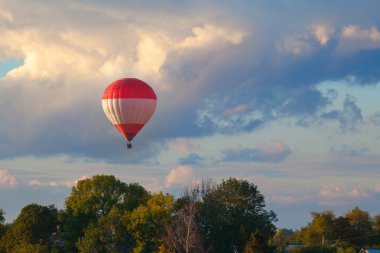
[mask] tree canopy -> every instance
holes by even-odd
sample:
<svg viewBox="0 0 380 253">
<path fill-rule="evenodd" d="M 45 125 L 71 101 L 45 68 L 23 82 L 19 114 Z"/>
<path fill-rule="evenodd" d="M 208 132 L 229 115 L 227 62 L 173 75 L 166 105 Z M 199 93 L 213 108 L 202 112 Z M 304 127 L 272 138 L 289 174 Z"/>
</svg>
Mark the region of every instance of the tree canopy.
<svg viewBox="0 0 380 253">
<path fill-rule="evenodd" d="M 112 253 L 121 252 L 144 253 L 203 253 L 252 252 L 283 253 L 289 243 L 296 243 L 301 246 L 296 248 L 293 252 L 335 252 L 337 246 L 339 252 L 352 252 L 364 245 L 376 245 L 380 237 L 380 214 L 372 217 L 367 212 L 357 207 L 336 218 L 333 210 L 318 212 L 311 212 L 311 222 L 298 230 L 276 229 L 274 224 L 277 220 L 276 214 L 266 208 L 264 195 L 260 193 L 257 186 L 245 180 L 230 178 L 218 184 L 211 181 L 204 181 L 199 185 L 187 189 L 177 198 L 167 193 L 150 193 L 142 186 L 136 183 L 127 184 L 111 175 L 98 175 L 79 181 L 65 201 L 65 208 L 59 211 L 53 206 L 43 206 L 36 204 L 30 204 L 24 207 L 15 221 L 5 225 L 4 211 L 0 208 L 0 253 L 43 253 L 47 252 L 64 253 Z"/>
</svg>

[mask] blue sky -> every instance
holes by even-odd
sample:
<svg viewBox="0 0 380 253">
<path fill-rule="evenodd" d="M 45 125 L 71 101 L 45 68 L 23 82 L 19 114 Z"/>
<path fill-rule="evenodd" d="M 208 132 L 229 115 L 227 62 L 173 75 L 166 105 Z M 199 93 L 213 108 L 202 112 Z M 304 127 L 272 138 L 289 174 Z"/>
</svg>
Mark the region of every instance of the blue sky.
<svg viewBox="0 0 380 253">
<path fill-rule="evenodd" d="M 372 215 L 380 214 L 380 70 L 380 27 L 379 4 L 377 0 L 275 1 L 188 1 L 143 3 L 139 1 L 58 1 L 52 2 L 19 0 L 10 2 L 0 0 L 0 120 L 0 202 L 9 222 L 16 218 L 21 208 L 29 203 L 54 204 L 60 209 L 76 181 L 97 174 L 112 174 L 125 182 L 138 182 L 152 192 L 162 191 L 178 194 L 187 186 L 211 177 L 217 182 L 230 177 L 245 179 L 257 185 L 266 198 L 267 207 L 278 214 L 278 227 L 297 228 L 308 223 L 311 211 L 335 210 L 337 216 L 358 206 Z M 101 106 L 101 94 L 110 83 L 124 77 L 137 77 L 149 83 L 155 89 L 158 99 L 157 110 L 149 122 L 134 140 L 134 148 L 126 151 L 122 138 L 104 115 Z"/>
</svg>

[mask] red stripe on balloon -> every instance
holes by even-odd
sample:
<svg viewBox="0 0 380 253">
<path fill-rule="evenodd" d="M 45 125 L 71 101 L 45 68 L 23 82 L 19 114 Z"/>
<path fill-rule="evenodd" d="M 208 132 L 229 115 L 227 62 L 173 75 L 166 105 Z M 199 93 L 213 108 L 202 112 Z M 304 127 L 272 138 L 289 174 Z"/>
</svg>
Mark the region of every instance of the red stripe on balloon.
<svg viewBox="0 0 380 253">
<path fill-rule="evenodd" d="M 116 124 L 114 125 L 127 141 L 132 141 L 133 139 L 139 131 L 143 128 L 144 124 Z"/>
<path fill-rule="evenodd" d="M 151 87 L 146 83 L 138 79 L 134 78 L 126 78 L 115 81 L 108 86 L 103 94 L 102 99 L 135 98 L 139 98 L 152 99 L 157 100 L 156 95 Z"/>
</svg>

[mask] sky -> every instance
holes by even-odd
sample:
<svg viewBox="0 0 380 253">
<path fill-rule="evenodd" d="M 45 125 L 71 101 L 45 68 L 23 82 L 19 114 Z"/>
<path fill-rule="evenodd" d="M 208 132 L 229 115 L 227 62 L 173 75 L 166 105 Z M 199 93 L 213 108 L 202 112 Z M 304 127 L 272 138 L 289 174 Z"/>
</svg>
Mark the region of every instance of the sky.
<svg viewBox="0 0 380 253">
<path fill-rule="evenodd" d="M 125 183 L 137 182 L 152 192 L 167 192 L 179 197 L 184 188 L 212 178 L 217 183 L 232 177 L 253 182 L 265 197 L 266 209 L 275 211 L 279 219 L 275 226 L 297 229 L 311 221 L 310 211 L 333 210 L 338 217 L 358 206 L 372 215 L 380 214 L 380 30 L 379 0 L 322 0 L 318 1 L 264 0 L 211 1 L 191 0 L 172 1 L 68 0 L 62 1 L 24 0 L 0 1 L 0 206 L 6 213 L 7 222 L 12 222 L 26 204 L 35 203 L 63 208 L 65 199 L 77 181 L 98 174 L 114 175 Z M 133 141 L 133 150 L 126 150 L 123 138 L 109 122 L 102 110 L 101 97 L 108 84 L 125 77 L 134 77 L 146 81 L 157 93 L 157 107 L 154 115 Z"/>
</svg>

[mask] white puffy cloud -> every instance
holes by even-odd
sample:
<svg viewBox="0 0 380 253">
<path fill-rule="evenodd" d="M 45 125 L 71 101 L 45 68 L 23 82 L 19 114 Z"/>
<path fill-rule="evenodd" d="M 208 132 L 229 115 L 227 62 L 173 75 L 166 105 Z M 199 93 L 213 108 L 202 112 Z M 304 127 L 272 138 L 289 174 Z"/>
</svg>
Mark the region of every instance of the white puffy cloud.
<svg viewBox="0 0 380 253">
<path fill-rule="evenodd" d="M 317 24 L 312 26 L 312 31 L 315 38 L 316 39 L 318 40 L 321 45 L 326 45 L 330 39 L 331 34 L 333 33 L 333 29 L 325 25 Z"/>
<path fill-rule="evenodd" d="M 245 35 L 243 32 L 237 31 L 230 31 L 214 25 L 207 24 L 203 26 L 197 26 L 192 29 L 194 36 L 188 37 L 182 42 L 180 46 L 185 48 L 189 47 L 190 48 L 196 48 L 203 47 L 211 45 L 217 45 L 221 43 L 225 42 L 233 44 L 237 44 L 241 43 Z"/>
<path fill-rule="evenodd" d="M 367 190 L 361 189 L 358 187 L 344 188 L 344 189 L 338 186 L 330 185 L 324 185 L 320 191 L 320 195 L 321 197 L 320 202 L 322 205 L 341 204 L 343 205 L 349 203 L 352 199 L 371 198 Z"/>
<path fill-rule="evenodd" d="M 62 187 L 60 186 L 67 187 L 72 187 L 76 185 L 77 185 L 78 181 L 83 180 L 89 178 L 87 175 L 84 175 L 79 178 L 71 180 L 69 180 L 55 181 L 55 180 L 47 182 L 41 182 L 41 181 L 37 179 L 33 179 L 29 181 L 29 185 L 32 186 L 51 187 Z"/>
<path fill-rule="evenodd" d="M 360 39 L 369 40 L 373 42 L 377 42 L 380 41 L 380 34 L 376 27 L 374 27 L 374 26 L 369 29 L 362 29 L 357 25 L 348 25 L 343 28 L 342 32 L 342 36 L 343 38 L 352 39 L 357 39 L 362 40 Z"/>
<path fill-rule="evenodd" d="M 167 187 L 169 187 L 175 185 L 188 185 L 192 183 L 194 181 L 195 177 L 193 169 L 189 166 L 183 165 L 175 168 L 171 170 L 169 174 L 167 175 L 166 180 L 165 182 Z"/>
<path fill-rule="evenodd" d="M 380 46 L 380 33 L 377 28 L 378 27 L 373 26 L 369 28 L 362 28 L 357 25 L 347 25 L 342 28 L 341 35 L 337 48 L 337 52 L 350 54 L 360 50 L 379 48 Z"/>
<path fill-rule="evenodd" d="M 0 186 L 15 186 L 17 184 L 16 177 L 9 174 L 7 170 L 0 170 Z"/>
<path fill-rule="evenodd" d="M 258 145 L 258 149 L 259 149 L 265 154 L 269 156 L 276 156 L 280 154 L 288 153 L 290 150 L 290 148 L 286 145 L 284 141 L 280 140 L 275 140 L 268 144 L 263 143 Z"/>
<path fill-rule="evenodd" d="M 201 148 L 200 144 L 195 141 L 191 140 L 192 139 L 183 138 L 179 137 L 181 138 L 176 138 L 168 141 L 168 146 L 171 151 L 175 151 L 185 153 L 199 151 Z"/>
<path fill-rule="evenodd" d="M 29 185 L 32 186 L 41 186 L 42 184 L 40 180 L 36 179 L 33 179 L 29 181 Z"/>
</svg>

